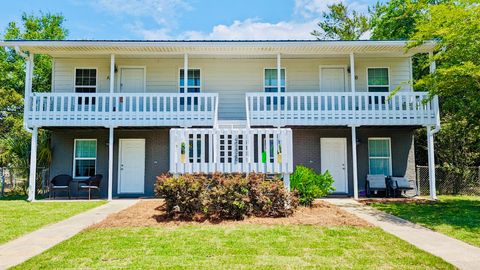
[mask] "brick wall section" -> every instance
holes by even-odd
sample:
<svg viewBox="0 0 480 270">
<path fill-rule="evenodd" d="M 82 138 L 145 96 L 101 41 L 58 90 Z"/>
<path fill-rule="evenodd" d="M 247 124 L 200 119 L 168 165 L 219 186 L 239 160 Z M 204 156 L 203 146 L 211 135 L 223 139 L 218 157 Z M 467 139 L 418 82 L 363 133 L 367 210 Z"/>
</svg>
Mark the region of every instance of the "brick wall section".
<svg viewBox="0 0 480 270">
<path fill-rule="evenodd" d="M 108 171 L 108 129 L 54 129 L 52 132 L 52 137 L 53 159 L 51 167 L 51 175 L 66 174 L 72 175 L 73 171 L 73 157 L 74 139 L 97 139 L 97 163 L 96 172 L 103 175 L 101 187 L 101 196 L 107 197 Z M 156 176 L 168 171 L 169 167 L 169 133 L 168 129 L 146 129 L 142 130 L 124 129 L 115 129 L 114 158 L 113 196 L 116 196 L 118 184 L 117 178 L 118 172 L 118 162 L 119 138 L 144 138 L 146 142 L 146 147 L 145 152 L 146 156 L 145 163 L 145 194 L 141 196 L 154 196 L 153 187 Z M 74 185 L 73 190 L 75 194 L 76 187 Z"/>
<path fill-rule="evenodd" d="M 357 146 L 357 161 L 359 190 L 365 190 L 365 180 L 368 173 L 368 137 L 391 137 L 392 166 L 393 176 L 406 176 L 410 179 L 415 179 L 415 165 L 413 128 L 361 127 L 357 129 L 357 138 L 359 142 Z M 353 191 L 351 136 L 351 128 L 341 127 L 343 128 L 293 128 L 293 137 L 294 165 L 304 165 L 312 168 L 317 171 L 321 171 L 320 148 L 320 138 L 325 137 L 347 137 L 347 144 L 348 186 L 350 196 Z"/>
</svg>

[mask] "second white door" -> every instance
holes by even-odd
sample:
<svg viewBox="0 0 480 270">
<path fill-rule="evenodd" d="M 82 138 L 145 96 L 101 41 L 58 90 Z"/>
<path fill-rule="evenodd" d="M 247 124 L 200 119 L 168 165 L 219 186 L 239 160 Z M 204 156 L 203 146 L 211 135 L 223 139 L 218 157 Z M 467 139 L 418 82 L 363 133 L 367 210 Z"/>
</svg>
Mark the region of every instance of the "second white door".
<svg viewBox="0 0 480 270">
<path fill-rule="evenodd" d="M 120 70 L 120 92 L 125 93 L 141 93 L 145 92 L 145 68 L 124 67 L 126 68 L 121 67 Z"/>
<path fill-rule="evenodd" d="M 129 193 L 142 194 L 144 193 L 145 173 L 145 139 L 119 139 L 119 189 L 118 193 Z"/>
<path fill-rule="evenodd" d="M 334 185 L 335 189 L 334 193 L 348 193 L 347 170 L 347 142 L 346 138 L 321 138 L 321 168 L 322 172 L 329 171 L 332 176 L 334 180 Z"/>
<path fill-rule="evenodd" d="M 342 92 L 346 91 L 345 74 L 345 69 L 342 67 L 330 67 L 326 68 L 321 68 L 321 82 L 320 91 L 325 92 Z"/>
</svg>

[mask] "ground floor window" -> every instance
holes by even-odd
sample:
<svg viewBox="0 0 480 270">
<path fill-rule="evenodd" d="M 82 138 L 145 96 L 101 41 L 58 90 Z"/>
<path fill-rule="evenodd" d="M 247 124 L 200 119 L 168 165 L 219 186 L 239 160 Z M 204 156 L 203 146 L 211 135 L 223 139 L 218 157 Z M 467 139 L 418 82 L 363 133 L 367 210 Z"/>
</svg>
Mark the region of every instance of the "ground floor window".
<svg viewBox="0 0 480 270">
<path fill-rule="evenodd" d="M 96 169 L 97 147 L 97 139 L 76 139 L 74 142 L 74 165 L 73 163 L 74 171 L 74 177 L 79 178 L 86 178 L 95 175 Z"/>
<path fill-rule="evenodd" d="M 378 174 L 391 175 L 392 170 L 391 169 L 391 142 L 390 138 L 368 138 L 368 147 L 369 169 L 369 174 Z"/>
</svg>

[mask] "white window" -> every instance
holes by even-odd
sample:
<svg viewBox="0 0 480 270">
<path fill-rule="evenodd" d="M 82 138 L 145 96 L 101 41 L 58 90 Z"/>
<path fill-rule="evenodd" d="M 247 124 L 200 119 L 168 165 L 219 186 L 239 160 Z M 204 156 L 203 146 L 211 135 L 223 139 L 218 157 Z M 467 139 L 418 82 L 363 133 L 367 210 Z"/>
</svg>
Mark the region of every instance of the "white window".
<svg viewBox="0 0 480 270">
<path fill-rule="evenodd" d="M 73 174 L 75 178 L 86 178 L 95 175 L 96 169 L 97 147 L 97 139 L 76 139 L 74 142 L 74 162 L 73 166 L 74 170 Z"/>
<path fill-rule="evenodd" d="M 97 69 L 95 68 L 76 68 L 75 71 L 75 92 L 78 93 L 94 93 L 96 92 L 97 84 Z"/>
<path fill-rule="evenodd" d="M 277 69 L 265 69 L 264 74 L 264 91 L 267 92 L 278 92 L 278 88 L 277 83 L 278 82 L 277 77 Z M 280 87 L 281 92 L 285 92 L 286 88 L 286 71 L 282 67 L 281 72 L 281 89 Z"/>
<path fill-rule="evenodd" d="M 201 74 L 200 69 L 188 69 L 188 84 L 187 91 L 185 91 L 184 73 L 184 69 L 180 69 L 179 80 L 179 87 L 180 93 L 200 93 L 201 91 Z"/>
<path fill-rule="evenodd" d="M 390 87 L 389 76 L 389 68 L 385 68 L 381 67 L 383 68 L 367 68 L 368 93 L 369 92 L 389 92 Z"/>
<path fill-rule="evenodd" d="M 391 149 L 391 142 L 390 138 L 368 138 L 368 147 L 369 169 L 369 174 L 383 174 L 387 176 L 392 175 Z"/>
</svg>

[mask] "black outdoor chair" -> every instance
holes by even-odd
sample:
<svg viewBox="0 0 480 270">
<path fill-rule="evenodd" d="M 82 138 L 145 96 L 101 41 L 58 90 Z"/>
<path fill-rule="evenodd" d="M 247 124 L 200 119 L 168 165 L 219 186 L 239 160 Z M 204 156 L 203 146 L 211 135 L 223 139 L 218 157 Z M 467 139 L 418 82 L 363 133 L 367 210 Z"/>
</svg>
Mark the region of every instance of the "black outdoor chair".
<svg viewBox="0 0 480 270">
<path fill-rule="evenodd" d="M 63 174 L 55 176 L 50 182 L 49 187 L 49 198 L 51 198 L 51 194 L 53 191 L 53 197 L 55 200 L 55 192 L 58 191 L 67 191 L 69 199 L 71 198 L 70 189 L 70 184 L 72 181 L 72 177 L 69 175 Z"/>
<path fill-rule="evenodd" d="M 385 175 L 381 174 L 369 174 L 368 176 L 367 174 L 366 185 L 366 196 L 369 197 L 373 194 L 377 194 L 380 191 L 385 192 L 385 195 L 388 196 L 388 191 L 386 183 L 386 179 Z"/>
<path fill-rule="evenodd" d="M 406 194 L 406 191 L 415 189 L 415 188 L 411 186 L 409 180 L 405 177 L 392 177 L 391 176 L 390 181 L 394 198 L 398 192 L 399 195 Z"/>
<path fill-rule="evenodd" d="M 78 185 L 79 183 L 78 189 L 81 190 L 88 190 L 88 198 L 90 201 L 91 197 L 91 194 L 92 190 L 97 192 L 100 193 L 100 184 L 103 177 L 104 176 L 100 174 L 96 174 L 96 175 L 89 177 L 87 180 L 83 181 L 79 181 Z"/>
</svg>

